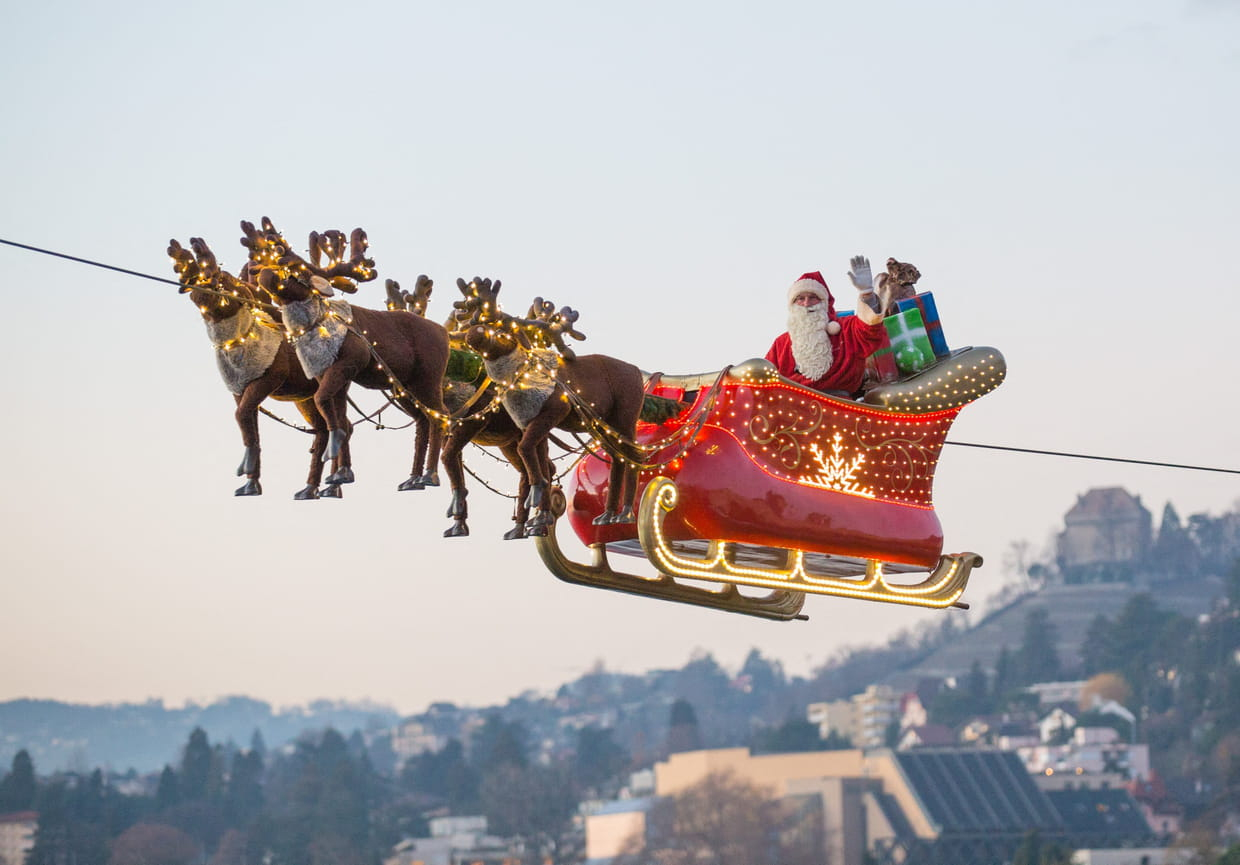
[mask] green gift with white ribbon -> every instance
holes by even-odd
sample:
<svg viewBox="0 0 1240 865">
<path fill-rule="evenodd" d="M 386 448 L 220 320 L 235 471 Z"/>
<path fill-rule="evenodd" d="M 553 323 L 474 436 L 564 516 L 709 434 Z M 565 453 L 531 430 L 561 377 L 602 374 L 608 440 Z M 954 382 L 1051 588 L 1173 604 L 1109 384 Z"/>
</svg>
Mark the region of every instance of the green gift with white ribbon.
<svg viewBox="0 0 1240 865">
<path fill-rule="evenodd" d="M 883 322 L 887 331 L 892 351 L 897 367 L 902 374 L 908 374 L 920 371 L 935 362 L 935 356 L 919 309 L 912 307 L 895 314 L 885 316 Z"/>
</svg>

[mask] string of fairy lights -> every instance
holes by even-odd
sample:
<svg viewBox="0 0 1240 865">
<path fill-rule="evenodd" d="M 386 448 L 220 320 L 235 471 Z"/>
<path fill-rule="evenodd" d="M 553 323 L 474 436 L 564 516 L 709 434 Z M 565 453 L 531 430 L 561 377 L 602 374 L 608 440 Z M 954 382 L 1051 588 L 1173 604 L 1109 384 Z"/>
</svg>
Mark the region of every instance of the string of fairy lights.
<svg viewBox="0 0 1240 865">
<path fill-rule="evenodd" d="M 645 455 L 662 451 L 680 441 L 675 452 L 666 461 L 682 458 L 694 439 L 688 433 L 696 424 L 687 423 L 674 433 L 657 442 L 639 443 L 608 427 L 592 411 L 592 407 L 566 388 L 564 397 L 574 402 L 575 408 L 585 414 L 588 427 L 594 439 L 613 457 L 625 460 L 634 466 L 647 468 L 656 464 L 632 459 L 614 444 L 619 443 Z M 946 440 L 945 445 L 1045 456 L 1102 461 L 1186 470 L 1240 475 L 1240 469 L 1178 463 L 1104 455 L 951 440 Z M 182 282 L 54 250 L 0 238 L 0 245 L 7 246 L 182 288 Z M 535 359 L 509 380 L 495 383 L 497 390 L 490 402 L 471 416 L 498 410 L 502 405 L 502 395 L 536 373 L 555 375 L 555 371 Z M 392 400 L 399 406 L 401 400 L 414 405 L 440 424 L 449 425 L 461 419 L 422 404 L 401 387 L 383 365 L 383 369 L 393 387 Z M 194 289 L 259 308 L 271 306 L 260 301 L 245 298 L 237 293 L 196 285 Z M 365 331 L 355 329 L 367 342 L 373 353 L 376 344 Z M 256 322 L 237 342 L 253 333 L 256 327 L 270 325 L 257 323 L 257 314 Z M 329 308 L 328 315 L 335 315 Z"/>
</svg>

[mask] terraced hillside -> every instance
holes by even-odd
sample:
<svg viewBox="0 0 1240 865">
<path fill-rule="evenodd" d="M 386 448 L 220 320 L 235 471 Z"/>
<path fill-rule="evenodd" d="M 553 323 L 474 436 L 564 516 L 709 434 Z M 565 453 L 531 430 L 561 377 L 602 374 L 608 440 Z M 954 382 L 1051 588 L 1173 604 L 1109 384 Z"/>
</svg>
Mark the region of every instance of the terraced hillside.
<svg viewBox="0 0 1240 865">
<path fill-rule="evenodd" d="M 1132 595 L 1142 591 L 1150 592 L 1159 606 L 1192 616 L 1206 613 L 1213 601 L 1223 593 L 1223 582 L 1216 578 L 1137 586 L 1121 583 L 1078 585 L 1053 585 L 1026 596 L 989 615 L 975 627 L 963 633 L 956 642 L 936 650 L 916 665 L 892 674 L 883 681 L 898 689 L 911 689 L 921 679 L 965 675 L 977 659 L 986 670 L 992 669 L 1003 646 L 1015 651 L 1019 646 L 1030 610 L 1039 607 L 1047 608 L 1057 631 L 1057 649 L 1061 662 L 1069 668 L 1080 662 L 1080 650 L 1090 623 L 1100 614 L 1113 619 Z"/>
</svg>

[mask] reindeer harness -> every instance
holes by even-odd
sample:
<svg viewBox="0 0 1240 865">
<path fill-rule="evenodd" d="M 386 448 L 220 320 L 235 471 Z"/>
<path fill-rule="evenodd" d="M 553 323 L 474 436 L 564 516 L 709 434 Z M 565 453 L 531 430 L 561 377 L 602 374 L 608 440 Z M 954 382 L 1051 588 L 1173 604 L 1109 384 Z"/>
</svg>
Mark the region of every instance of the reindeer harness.
<svg viewBox="0 0 1240 865">
<path fill-rule="evenodd" d="M 209 338 L 215 349 L 217 366 L 224 382 L 231 393 L 240 396 L 247 384 L 264 374 L 271 365 L 284 338 L 279 324 L 264 312 L 244 305 L 237 314 L 221 321 L 205 320 Z"/>
<path fill-rule="evenodd" d="M 349 333 L 353 318 L 350 304 L 343 300 L 326 300 L 315 294 L 303 301 L 290 302 L 282 307 L 282 315 L 289 340 L 306 375 L 311 378 L 316 378 L 335 362 L 345 338 Z"/>
</svg>

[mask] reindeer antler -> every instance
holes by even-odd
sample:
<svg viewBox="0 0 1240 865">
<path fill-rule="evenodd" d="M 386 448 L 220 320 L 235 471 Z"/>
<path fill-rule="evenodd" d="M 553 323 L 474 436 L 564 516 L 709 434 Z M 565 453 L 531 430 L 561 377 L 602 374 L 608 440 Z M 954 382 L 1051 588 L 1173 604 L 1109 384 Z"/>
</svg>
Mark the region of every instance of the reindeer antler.
<svg viewBox="0 0 1240 865">
<path fill-rule="evenodd" d="M 456 324 L 455 330 L 462 330 L 475 324 L 501 322 L 504 317 L 499 311 L 497 297 L 502 281 L 476 277 L 467 284 L 463 278 L 457 278 L 457 286 L 464 299 L 454 302 L 453 318 Z"/>
<path fill-rule="evenodd" d="M 406 303 L 415 314 L 425 316 L 433 289 L 434 281 L 424 274 L 420 274 L 417 278 L 413 295 L 405 294 L 404 298 Z"/>
<path fill-rule="evenodd" d="M 563 341 L 566 334 L 578 340 L 584 340 L 586 336 L 575 330 L 574 324 L 580 314 L 567 306 L 562 307 L 558 312 L 554 311 L 554 304 L 537 297 L 531 307 L 532 317 L 516 321 L 530 343 L 541 348 L 553 347 L 566 359 L 571 360 L 575 358 L 575 352 Z"/>
<path fill-rule="evenodd" d="M 282 263 L 306 270 L 329 281 L 332 286 L 347 293 L 356 293 L 357 287 L 354 280 L 361 282 L 373 280 L 377 276 L 374 260 L 365 255 L 369 243 L 363 229 L 355 228 L 349 240 L 349 259 L 344 259 L 345 250 L 344 233 L 338 230 L 329 230 L 322 233 L 312 232 L 309 237 L 310 260 L 306 261 L 290 250 L 282 259 Z M 326 267 L 320 264 L 322 257 L 326 257 Z"/>
<path fill-rule="evenodd" d="M 181 284 L 180 293 L 187 293 L 196 284 L 200 274 L 198 263 L 193 253 L 181 246 L 177 239 L 170 239 L 167 253 L 173 261 L 173 268 Z"/>
</svg>

